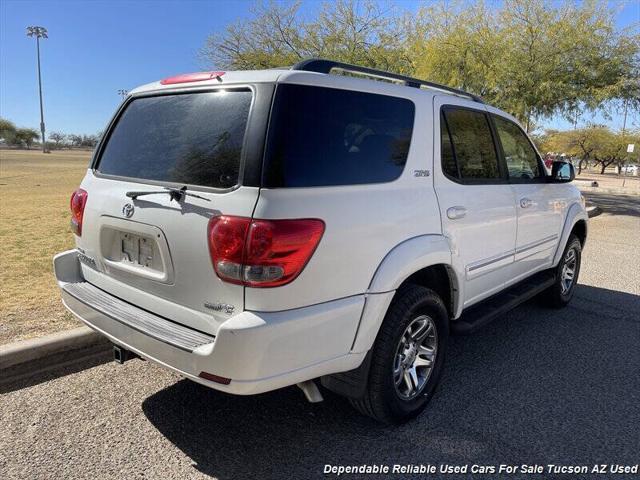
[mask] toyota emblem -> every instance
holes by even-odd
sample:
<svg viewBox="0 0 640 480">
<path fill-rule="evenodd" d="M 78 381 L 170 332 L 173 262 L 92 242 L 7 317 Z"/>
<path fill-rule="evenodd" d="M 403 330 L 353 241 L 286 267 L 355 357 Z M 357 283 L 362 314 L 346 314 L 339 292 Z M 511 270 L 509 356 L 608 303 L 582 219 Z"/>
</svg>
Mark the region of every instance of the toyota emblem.
<svg viewBox="0 0 640 480">
<path fill-rule="evenodd" d="M 125 217 L 128 218 L 132 217 L 132 216 L 134 212 L 134 206 L 130 203 L 126 203 L 122 208 L 122 212 Z"/>
</svg>

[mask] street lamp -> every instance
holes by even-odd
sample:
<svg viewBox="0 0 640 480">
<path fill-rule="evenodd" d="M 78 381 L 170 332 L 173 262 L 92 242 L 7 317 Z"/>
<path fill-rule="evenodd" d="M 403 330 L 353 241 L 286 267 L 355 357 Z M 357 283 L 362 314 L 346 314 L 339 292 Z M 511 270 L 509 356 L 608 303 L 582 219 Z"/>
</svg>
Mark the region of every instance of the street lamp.
<svg viewBox="0 0 640 480">
<path fill-rule="evenodd" d="M 122 98 L 124 100 L 128 94 L 128 91 L 124 89 L 121 89 L 117 90 L 117 92 Z"/>
<path fill-rule="evenodd" d="M 48 36 L 46 28 L 39 26 L 29 26 L 27 29 L 27 36 L 32 37 L 36 36 L 37 54 L 37 64 L 39 88 L 40 109 L 41 123 L 40 121 L 42 152 L 46 153 L 45 126 L 43 112 L 42 87 L 41 76 L 39 38 L 48 38 Z"/>
</svg>

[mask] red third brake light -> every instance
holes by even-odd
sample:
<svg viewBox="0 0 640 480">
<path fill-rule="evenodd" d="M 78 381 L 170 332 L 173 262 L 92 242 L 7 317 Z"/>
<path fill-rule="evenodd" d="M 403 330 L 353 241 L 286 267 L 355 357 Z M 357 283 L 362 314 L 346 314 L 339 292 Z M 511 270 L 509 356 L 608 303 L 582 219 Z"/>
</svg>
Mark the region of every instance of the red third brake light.
<svg viewBox="0 0 640 480">
<path fill-rule="evenodd" d="M 216 78 L 221 81 L 221 77 L 226 73 L 222 71 L 211 71 L 209 72 L 200 72 L 183 74 L 161 80 L 160 83 L 162 85 L 166 85 L 183 83 L 203 81 L 214 79 Z"/>
<path fill-rule="evenodd" d="M 71 228 L 74 234 L 81 237 L 82 231 L 83 214 L 88 195 L 86 191 L 82 189 L 78 189 L 73 192 L 70 200 L 71 220 Z"/>
<path fill-rule="evenodd" d="M 324 222 L 317 219 L 283 220 L 262 220 L 231 216 L 219 216 L 211 219 L 208 226 L 208 241 L 211 258 L 217 275 L 223 280 L 252 287 L 273 287 L 283 285 L 295 279 L 304 268 L 314 252 L 324 232 Z"/>
</svg>

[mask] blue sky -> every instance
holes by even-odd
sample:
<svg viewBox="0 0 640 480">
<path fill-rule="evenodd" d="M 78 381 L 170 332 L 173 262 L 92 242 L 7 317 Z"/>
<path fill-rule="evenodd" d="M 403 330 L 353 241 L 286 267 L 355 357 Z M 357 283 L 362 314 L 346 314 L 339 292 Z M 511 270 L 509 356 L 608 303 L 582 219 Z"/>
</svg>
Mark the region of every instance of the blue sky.
<svg viewBox="0 0 640 480">
<path fill-rule="evenodd" d="M 107 1 L 54 1 L 0 0 L 0 116 L 10 119 L 19 126 L 38 128 L 39 120 L 35 58 L 35 40 L 24 35 L 27 25 L 40 25 L 48 28 L 49 38 L 41 42 L 45 120 L 48 132 L 57 131 L 68 133 L 95 133 L 102 130 L 120 101 L 117 89 L 128 89 L 178 73 L 202 70 L 203 65 L 197 53 L 209 34 L 223 30 L 227 24 L 250 16 L 251 1 L 234 0 L 188 1 L 115 0 Z M 617 21 L 620 27 L 640 21 L 640 0 L 615 1 L 620 10 Z M 401 9 L 414 10 L 420 3 L 413 0 L 396 0 Z M 306 1 L 303 10 L 310 15 L 320 5 L 317 1 Z M 544 124 L 558 128 L 567 127 L 566 121 L 554 119 Z M 608 123 L 618 129 L 622 121 L 618 114 Z M 640 128 L 640 122 L 637 115 L 628 120 L 628 124 Z M 582 121 L 594 120 L 588 115 Z M 605 119 L 595 118 L 604 124 Z"/>
</svg>

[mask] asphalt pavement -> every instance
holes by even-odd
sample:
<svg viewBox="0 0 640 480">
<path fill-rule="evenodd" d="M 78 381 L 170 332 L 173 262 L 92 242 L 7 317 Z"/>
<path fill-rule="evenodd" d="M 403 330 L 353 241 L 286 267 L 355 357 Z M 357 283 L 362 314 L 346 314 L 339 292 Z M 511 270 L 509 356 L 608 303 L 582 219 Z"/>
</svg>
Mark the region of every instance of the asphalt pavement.
<svg viewBox="0 0 640 480">
<path fill-rule="evenodd" d="M 563 310 L 549 310 L 532 301 L 507 314 L 473 336 L 451 338 L 442 384 L 427 410 L 418 419 L 400 427 L 385 427 L 357 414 L 344 399 L 325 392 L 325 402 L 309 405 L 296 387 L 252 397 L 233 397 L 202 387 L 148 362 L 135 360 L 120 366 L 109 362 L 83 371 L 53 372 L 49 381 L 25 381 L 0 397 L 0 477 L 5 479 L 58 478 L 217 478 L 221 479 L 272 478 L 302 479 L 322 477 L 324 465 L 397 464 L 451 464 L 458 465 L 541 464 L 583 465 L 640 463 L 640 198 L 593 194 L 588 198 L 602 206 L 603 214 L 591 220 L 579 286 L 572 304 Z M 549 478 L 531 474 L 525 478 Z M 586 478 L 579 475 L 554 478 Z"/>
</svg>

